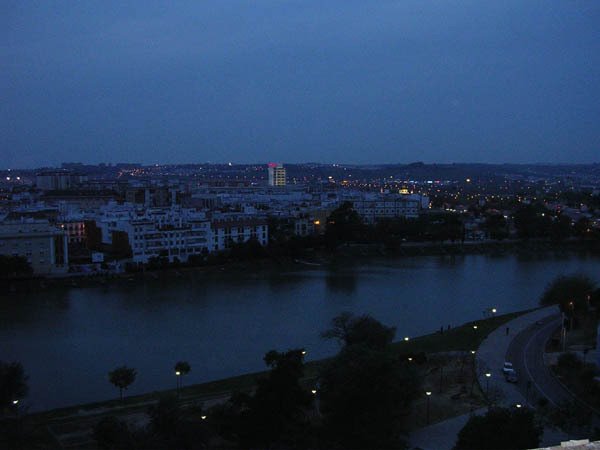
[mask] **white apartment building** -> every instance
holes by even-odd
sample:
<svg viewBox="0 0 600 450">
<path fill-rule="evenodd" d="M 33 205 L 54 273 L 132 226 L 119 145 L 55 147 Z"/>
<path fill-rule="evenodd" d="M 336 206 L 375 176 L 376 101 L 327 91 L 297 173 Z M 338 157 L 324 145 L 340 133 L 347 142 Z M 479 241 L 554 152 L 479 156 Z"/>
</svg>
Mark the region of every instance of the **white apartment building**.
<svg viewBox="0 0 600 450">
<path fill-rule="evenodd" d="M 365 223 L 372 224 L 381 219 L 388 218 L 397 218 L 401 217 L 416 218 L 422 209 L 428 208 L 429 200 L 427 196 L 416 194 L 386 194 L 373 197 L 365 197 L 349 200 L 353 203 L 353 207 L 361 217 Z"/>
<path fill-rule="evenodd" d="M 245 217 L 237 215 L 232 217 L 215 219 L 212 221 L 213 243 L 212 247 L 213 251 L 220 251 L 228 249 L 235 243 L 244 243 L 251 239 L 255 239 L 263 246 L 268 245 L 268 227 L 266 219 Z"/>
<path fill-rule="evenodd" d="M 35 274 L 43 275 L 62 274 L 68 272 L 68 253 L 67 238 L 64 230 L 56 227 L 44 220 L 10 221 L 0 222 L 0 255 L 25 257 L 32 267 Z"/>
<path fill-rule="evenodd" d="M 191 255 L 200 255 L 210 252 L 211 243 L 211 229 L 209 220 L 193 220 L 181 221 L 175 224 L 158 223 L 150 219 L 131 220 L 132 234 L 128 235 L 132 250 L 134 262 L 147 263 L 152 257 L 165 257 L 171 262 L 178 260 L 185 263 Z"/>
</svg>

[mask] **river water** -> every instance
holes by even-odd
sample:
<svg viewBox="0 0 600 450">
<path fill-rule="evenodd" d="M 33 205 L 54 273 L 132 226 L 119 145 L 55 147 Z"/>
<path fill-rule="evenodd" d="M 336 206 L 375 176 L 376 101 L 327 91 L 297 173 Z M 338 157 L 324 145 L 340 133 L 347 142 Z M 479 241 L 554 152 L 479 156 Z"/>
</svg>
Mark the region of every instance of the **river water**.
<svg viewBox="0 0 600 450">
<path fill-rule="evenodd" d="M 283 272 L 242 273 L 238 271 L 213 274 L 184 273 L 182 277 L 168 282 L 153 280 L 82 289 L 74 288 L 0 297 L 0 360 L 22 362 L 29 376 L 30 392 L 26 403 L 33 411 L 116 397 L 117 391 L 107 380 L 107 371 L 124 364 L 137 368 L 138 377 L 127 393 L 134 394 L 174 387 L 173 364 L 179 360 L 187 360 L 193 368 L 184 383 L 196 383 L 263 369 L 262 355 L 270 349 L 307 348 L 309 360 L 333 354 L 337 347 L 334 342 L 325 342 L 318 336 L 333 317 L 343 311 L 370 314 L 384 323 L 398 327 L 397 337 L 418 335 L 481 318 L 485 309 L 494 306 L 500 314 L 534 307 L 548 282 L 560 274 L 585 273 L 600 282 L 600 258 L 580 255 L 546 255 L 542 257 L 468 255 L 457 257 L 420 257 L 396 259 L 377 259 Z"/>
</svg>

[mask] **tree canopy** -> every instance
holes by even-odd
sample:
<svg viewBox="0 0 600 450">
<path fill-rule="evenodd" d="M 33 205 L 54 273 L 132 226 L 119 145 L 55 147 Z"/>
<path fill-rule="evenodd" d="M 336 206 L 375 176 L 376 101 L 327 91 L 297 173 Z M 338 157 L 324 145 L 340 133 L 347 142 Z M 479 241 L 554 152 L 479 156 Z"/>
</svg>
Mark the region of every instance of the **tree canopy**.
<svg viewBox="0 0 600 450">
<path fill-rule="evenodd" d="M 4 278 L 25 277 L 33 275 L 33 270 L 30 264 L 25 257 L 19 256 L 14 256 L 0 255 L 0 278 Z"/>
<path fill-rule="evenodd" d="M 320 393 L 324 432 L 330 444 L 344 448 L 403 448 L 404 444 L 399 435 L 401 420 L 420 390 L 420 381 L 412 366 L 401 363 L 399 356 L 391 347 L 396 328 L 387 327 L 368 315 L 356 316 L 346 312 L 334 318 L 330 329 L 322 333 L 323 337 L 337 339 L 344 345 L 339 354 L 326 365 L 321 374 Z"/>
<path fill-rule="evenodd" d="M 322 337 L 328 339 L 335 339 L 344 345 L 348 346 L 358 344 L 364 344 L 372 348 L 384 348 L 392 342 L 396 331 L 395 327 L 387 327 L 369 315 L 354 316 L 352 313 L 344 312 L 332 319 L 330 328 L 321 333 Z"/>
<path fill-rule="evenodd" d="M 191 367 L 189 363 L 186 361 L 179 361 L 174 365 L 175 372 L 179 372 L 182 375 L 186 375 L 191 371 Z"/>
<path fill-rule="evenodd" d="M 372 348 L 364 344 L 354 344 L 343 348 L 324 370 L 321 376 L 321 411 L 323 415 L 324 432 L 331 443 L 342 448 L 360 449 L 365 448 L 404 448 L 400 433 L 401 418 L 409 411 L 410 405 L 420 391 L 420 382 L 412 367 L 401 363 L 397 354 L 389 348 Z"/>
<path fill-rule="evenodd" d="M 538 448 L 543 429 L 535 419 L 533 411 L 527 408 L 492 408 L 484 415 L 473 415 L 459 433 L 454 450 L 514 450 Z"/>
<path fill-rule="evenodd" d="M 344 202 L 341 206 L 335 209 L 327 219 L 326 231 L 325 236 L 327 244 L 331 247 L 336 247 L 338 244 L 351 242 L 359 240 L 363 237 L 365 227 L 359 214 L 354 210 L 352 202 Z"/>
<path fill-rule="evenodd" d="M 121 401 L 123 398 L 123 390 L 128 388 L 135 380 L 136 376 L 136 370 L 132 368 L 125 366 L 121 366 L 110 372 L 109 373 L 109 381 L 114 385 L 120 390 L 120 395 Z"/>
<path fill-rule="evenodd" d="M 268 352 L 263 359 L 271 369 L 267 376 L 258 381 L 257 388 L 253 396 L 243 395 L 234 397 L 240 412 L 236 420 L 236 432 L 243 448 L 269 447 L 274 445 L 285 446 L 296 446 L 295 442 L 306 438 L 304 430 L 309 426 L 305 411 L 311 404 L 312 396 L 300 383 L 303 373 L 303 352 L 300 348 L 282 353 L 275 351 Z"/>
<path fill-rule="evenodd" d="M 540 299 L 540 304 L 544 306 L 558 304 L 561 311 L 569 315 L 588 310 L 589 303 L 595 299 L 594 291 L 596 286 L 593 280 L 587 276 L 579 274 L 580 275 L 560 276 L 554 279 L 546 288 Z"/>
</svg>

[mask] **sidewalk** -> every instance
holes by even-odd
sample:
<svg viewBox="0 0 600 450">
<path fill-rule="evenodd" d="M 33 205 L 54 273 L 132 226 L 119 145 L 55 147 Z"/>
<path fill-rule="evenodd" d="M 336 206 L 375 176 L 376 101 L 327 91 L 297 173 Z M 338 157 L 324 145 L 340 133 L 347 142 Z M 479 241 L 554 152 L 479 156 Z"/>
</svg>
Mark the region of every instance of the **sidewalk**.
<svg viewBox="0 0 600 450">
<path fill-rule="evenodd" d="M 502 371 L 509 345 L 515 336 L 537 321 L 557 313 L 557 307 L 553 305 L 523 315 L 511 321 L 489 334 L 477 350 L 476 367 L 479 383 L 483 391 L 487 391 L 488 381 L 490 393 L 498 393 L 498 404 L 506 406 L 525 403 L 525 399 L 514 384 L 505 382 Z M 492 377 L 485 377 L 485 373 L 490 373 Z M 507 326 L 509 330 L 508 336 L 506 332 Z"/>
<path fill-rule="evenodd" d="M 490 391 L 497 389 L 501 391 L 499 404 L 505 405 L 525 404 L 525 399 L 513 384 L 504 382 L 502 374 L 502 368 L 509 345 L 515 336 L 532 324 L 549 316 L 556 314 L 557 310 L 556 306 L 550 306 L 523 315 L 509 322 L 490 333 L 482 343 L 477 352 L 476 369 L 480 375 L 479 380 L 480 385 L 485 391 L 487 379 L 484 374 L 489 371 L 492 375 L 490 379 Z M 469 419 L 470 414 L 465 414 L 423 428 L 415 431 L 409 436 L 409 449 L 432 450 L 451 450 L 455 444 L 458 433 Z M 545 427 L 541 445 L 553 445 L 564 440 L 568 440 L 570 436 L 558 430 Z M 482 408 L 474 411 L 474 415 L 484 414 L 488 408 Z M 508 336 L 506 332 L 507 326 L 509 330 Z"/>
</svg>

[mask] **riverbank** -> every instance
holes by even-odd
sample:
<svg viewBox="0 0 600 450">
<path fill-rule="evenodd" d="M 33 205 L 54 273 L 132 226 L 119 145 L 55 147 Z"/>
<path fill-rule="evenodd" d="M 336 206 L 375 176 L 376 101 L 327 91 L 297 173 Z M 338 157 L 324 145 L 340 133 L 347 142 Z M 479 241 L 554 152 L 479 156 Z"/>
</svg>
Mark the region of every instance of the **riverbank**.
<svg viewBox="0 0 600 450">
<path fill-rule="evenodd" d="M 527 313 L 532 310 L 525 310 L 466 323 L 448 330 L 411 338 L 407 341 L 402 338 L 392 344 L 395 350 L 402 356 L 432 353 L 469 351 L 477 348 L 487 335 L 506 322 Z M 174 388 L 127 397 L 122 401 L 115 399 L 34 413 L 30 416 L 40 420 L 48 420 L 76 415 L 88 415 L 93 411 L 103 411 L 115 408 L 120 409 L 155 401 L 162 395 L 175 392 Z M 180 393 L 182 397 L 193 398 L 213 397 L 236 391 L 247 391 L 253 388 L 258 378 L 265 375 L 267 371 L 261 371 L 188 386 L 182 386 Z M 315 380 L 321 368 L 328 362 L 330 358 L 315 360 L 305 363 L 304 378 L 307 382 Z"/>
<path fill-rule="evenodd" d="M 462 414 L 483 404 L 483 396 L 477 385 L 464 395 L 462 399 L 453 394 L 459 387 L 452 384 L 453 366 L 463 392 L 466 384 L 471 384 L 467 372 L 473 368 L 467 361 L 463 374 L 464 354 L 470 361 L 470 350 L 477 348 L 486 337 L 505 323 L 531 310 L 506 314 L 466 323 L 453 329 L 412 338 L 407 341 L 403 338 L 393 344 L 399 358 L 418 365 L 427 384 L 438 386 L 439 374 L 434 370 L 440 363 L 438 358 L 442 357 L 445 369 L 444 395 L 437 395 L 431 411 L 431 422 L 437 422 Z M 90 431 L 100 419 L 109 416 L 116 416 L 125 421 L 143 421 L 149 406 L 156 403 L 162 396 L 177 393 L 174 388 L 125 398 L 123 402 L 115 399 L 63 408 L 32 414 L 25 417 L 26 426 L 53 440 L 57 448 L 95 448 Z M 257 380 L 267 372 L 257 372 L 244 375 L 183 387 L 178 395 L 183 405 L 201 407 L 205 411 L 212 405 L 226 401 L 232 392 L 251 392 Z M 306 362 L 303 381 L 308 390 L 313 386 L 321 369 L 330 359 L 323 359 Z M 409 430 L 423 425 L 425 406 L 423 399 L 419 399 L 412 410 L 413 416 L 407 425 Z M 433 355 L 422 360 L 422 354 Z M 55 448 L 49 443 L 46 448 Z M 450 356 L 456 357 L 451 361 Z"/>
<path fill-rule="evenodd" d="M 380 244 L 352 244 L 340 246 L 334 252 L 321 249 L 306 249 L 304 255 L 298 258 L 290 256 L 272 255 L 264 258 L 242 261 L 229 259 L 221 262 L 195 266 L 177 265 L 160 269 L 108 274 L 103 273 L 84 275 L 69 274 L 59 277 L 36 277 L 1 281 L 4 295 L 33 291 L 41 289 L 100 287 L 118 284 L 124 285 L 145 280 L 154 280 L 167 281 L 176 280 L 190 274 L 201 276 L 229 275 L 237 273 L 252 274 L 258 275 L 275 271 L 292 271 L 311 270 L 330 267 L 340 263 L 347 263 L 349 258 L 362 261 L 375 257 L 382 257 L 397 259 L 424 256 L 454 256 L 479 254 L 499 257 L 512 254 L 527 257 L 559 256 L 568 254 L 589 255 L 600 255 L 600 242 L 577 240 L 573 239 L 564 241 L 532 240 L 524 241 L 520 240 L 447 242 L 404 242 L 396 248 L 390 248 Z"/>
</svg>

